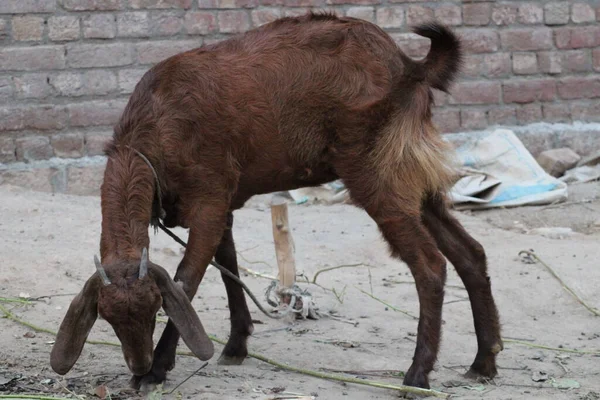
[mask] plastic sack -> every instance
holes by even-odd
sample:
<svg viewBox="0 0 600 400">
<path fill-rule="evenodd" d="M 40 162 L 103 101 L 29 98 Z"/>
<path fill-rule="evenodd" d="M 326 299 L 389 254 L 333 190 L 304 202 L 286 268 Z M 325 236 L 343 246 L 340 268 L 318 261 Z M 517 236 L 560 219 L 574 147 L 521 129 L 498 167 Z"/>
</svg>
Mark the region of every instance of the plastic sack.
<svg viewBox="0 0 600 400">
<path fill-rule="evenodd" d="M 456 209 L 484 209 L 489 208 L 548 204 L 566 200 L 568 195 L 567 184 L 551 176 L 544 171 L 513 132 L 506 129 L 498 129 L 491 132 L 473 133 L 456 151 L 456 155 L 462 167 L 463 177 L 455 184 L 450 193 L 450 197 L 454 204 Z M 466 177 L 470 180 L 465 184 Z"/>
</svg>

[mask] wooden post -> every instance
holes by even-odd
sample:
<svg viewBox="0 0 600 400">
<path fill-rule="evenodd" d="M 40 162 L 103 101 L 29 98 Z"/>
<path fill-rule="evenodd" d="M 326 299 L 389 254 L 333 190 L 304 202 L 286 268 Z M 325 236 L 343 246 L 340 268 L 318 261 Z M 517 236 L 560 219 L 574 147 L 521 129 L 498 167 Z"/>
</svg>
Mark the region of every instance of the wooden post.
<svg viewBox="0 0 600 400">
<path fill-rule="evenodd" d="M 280 289 L 290 288 L 294 285 L 295 281 L 296 272 L 294 254 L 294 245 L 290 230 L 288 219 L 288 209 L 285 200 L 280 198 L 275 198 L 271 205 L 271 210 L 273 234 L 276 254 L 279 272 L 278 276 L 280 284 Z M 291 298 L 282 298 L 282 302 L 289 304 Z"/>
</svg>

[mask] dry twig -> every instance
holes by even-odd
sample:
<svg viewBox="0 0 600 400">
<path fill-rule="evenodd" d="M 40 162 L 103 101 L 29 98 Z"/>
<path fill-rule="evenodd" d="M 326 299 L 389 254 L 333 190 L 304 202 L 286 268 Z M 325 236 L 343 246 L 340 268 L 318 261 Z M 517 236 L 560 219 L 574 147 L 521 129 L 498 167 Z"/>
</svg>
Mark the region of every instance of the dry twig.
<svg viewBox="0 0 600 400">
<path fill-rule="evenodd" d="M 523 250 L 519 252 L 519 256 L 525 254 L 530 257 L 535 259 L 547 269 L 555 279 L 559 281 L 563 288 L 568 292 L 581 304 L 589 311 L 596 316 L 600 316 L 600 312 L 595 308 L 590 306 L 575 293 L 558 275 L 551 267 L 542 260 L 534 252 L 527 250 Z"/>
<path fill-rule="evenodd" d="M 316 371 L 284 364 L 257 353 L 249 353 L 248 356 L 272 365 L 281 369 L 306 375 L 322 379 L 356 384 L 394 390 L 404 393 L 408 393 L 426 396 L 433 396 L 439 398 L 449 398 L 448 394 L 439 391 L 401 385 L 395 385 L 379 382 L 355 378 L 351 378 L 323 373 Z M 48 333 L 56 336 L 56 332 L 46 328 L 39 327 L 17 317 L 1 305 L 0 309 L 8 319 L 40 332 Z M 94 341 L 88 340 L 86 343 L 108 345 L 108 346 L 121 347 L 118 343 Z M 209 335 L 210 339 L 215 342 L 224 345 L 227 342 L 212 335 Z M 185 356 L 196 357 L 190 352 L 184 352 L 178 351 L 177 354 Z M 52 400 L 57 398 L 51 398 L 31 397 L 29 398 L 43 400 Z M 8 397 L 11 398 L 20 398 L 18 397 Z"/>
</svg>

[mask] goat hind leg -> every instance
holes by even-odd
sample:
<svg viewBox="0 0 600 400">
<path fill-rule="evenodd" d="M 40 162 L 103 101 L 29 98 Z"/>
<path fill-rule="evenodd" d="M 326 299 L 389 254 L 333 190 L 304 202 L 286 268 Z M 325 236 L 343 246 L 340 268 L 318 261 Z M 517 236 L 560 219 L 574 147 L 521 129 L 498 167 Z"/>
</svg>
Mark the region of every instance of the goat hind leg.
<svg viewBox="0 0 600 400">
<path fill-rule="evenodd" d="M 412 364 L 405 375 L 404 385 L 429 388 L 428 376 L 435 364 L 439 348 L 441 332 L 441 321 L 446 273 L 446 261 L 417 217 L 406 215 L 398 216 L 382 220 L 376 220 L 383 235 L 391 246 L 393 254 L 400 257 L 408 265 L 415 280 L 419 300 L 420 312 L 418 327 L 417 342 Z"/>
<path fill-rule="evenodd" d="M 500 326 L 498 312 L 491 291 L 491 285 L 487 270 L 486 254 L 481 244 L 468 234 L 462 225 L 449 212 L 441 195 L 429 197 L 423 204 L 423 221 L 442 252 L 450 261 L 456 269 L 468 292 L 474 319 L 474 323 L 478 344 L 478 351 L 475 359 L 470 369 L 467 373 L 467 377 L 476 378 L 480 377 L 491 378 L 497 375 L 496 356 L 503 348 L 500 332 Z"/>
<path fill-rule="evenodd" d="M 222 365 L 238 365 L 242 363 L 247 356 L 248 352 L 247 347 L 247 339 L 252 333 L 254 329 L 251 317 L 242 287 L 230 278 L 222 274 L 222 278 L 224 282 L 227 293 L 231 324 L 231 332 L 230 337 L 219 359 L 218 363 Z M 227 218 L 227 226 L 215 255 L 215 260 L 234 274 L 239 277 L 238 267 L 235 246 L 232 233 L 233 217 L 232 212 L 229 212 Z"/>
</svg>

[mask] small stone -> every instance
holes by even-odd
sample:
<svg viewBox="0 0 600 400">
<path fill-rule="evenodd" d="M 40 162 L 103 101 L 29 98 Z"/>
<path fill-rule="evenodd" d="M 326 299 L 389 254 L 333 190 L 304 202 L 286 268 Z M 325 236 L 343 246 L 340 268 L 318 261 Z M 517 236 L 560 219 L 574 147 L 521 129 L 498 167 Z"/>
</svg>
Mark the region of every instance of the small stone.
<svg viewBox="0 0 600 400">
<path fill-rule="evenodd" d="M 538 157 L 537 161 L 542 168 L 549 174 L 555 177 L 560 177 L 568 170 L 576 166 L 581 158 L 579 155 L 569 148 L 561 148 L 557 149 L 553 149 L 542 152 Z"/>
<path fill-rule="evenodd" d="M 26 332 L 23 336 L 23 337 L 28 338 L 35 338 L 36 336 L 37 335 L 33 332 L 30 331 Z"/>
</svg>

